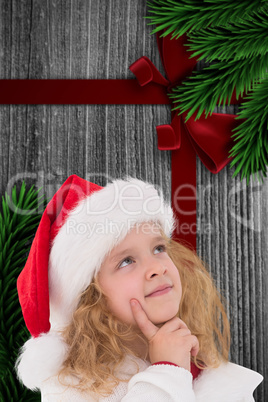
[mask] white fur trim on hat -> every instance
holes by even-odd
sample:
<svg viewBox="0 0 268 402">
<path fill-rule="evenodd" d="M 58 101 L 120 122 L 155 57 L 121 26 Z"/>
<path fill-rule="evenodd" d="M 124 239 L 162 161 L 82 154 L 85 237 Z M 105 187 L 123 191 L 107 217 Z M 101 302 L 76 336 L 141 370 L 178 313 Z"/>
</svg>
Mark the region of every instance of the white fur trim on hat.
<svg viewBox="0 0 268 402">
<path fill-rule="evenodd" d="M 61 368 L 67 354 L 68 348 L 66 344 L 58 333 L 51 331 L 46 334 L 42 334 L 36 338 L 31 338 L 26 342 L 21 350 L 21 353 L 16 363 L 16 368 L 19 379 L 23 382 L 26 387 L 32 390 L 35 390 L 41 387 L 42 382 L 48 378 L 57 374 Z"/>
<path fill-rule="evenodd" d="M 162 193 L 159 194 L 151 184 L 133 178 L 125 180 L 117 180 L 82 200 L 70 214 L 54 240 L 50 254 L 49 271 L 50 319 L 52 328 L 56 329 L 64 327 L 70 321 L 72 313 L 76 308 L 81 294 L 88 286 L 99 269 L 103 260 L 116 244 L 120 243 L 131 229 L 137 224 L 145 222 L 158 222 L 166 235 L 170 236 L 174 227 L 173 213 L 169 204 L 165 202 Z"/>
</svg>

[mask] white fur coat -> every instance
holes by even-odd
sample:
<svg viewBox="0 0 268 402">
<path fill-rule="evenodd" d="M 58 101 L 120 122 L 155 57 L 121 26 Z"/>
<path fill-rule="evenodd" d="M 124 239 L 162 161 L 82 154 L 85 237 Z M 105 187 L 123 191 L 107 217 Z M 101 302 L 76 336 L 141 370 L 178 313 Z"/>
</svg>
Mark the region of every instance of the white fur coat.
<svg viewBox="0 0 268 402">
<path fill-rule="evenodd" d="M 111 396 L 104 398 L 99 398 L 93 395 L 84 394 L 71 387 L 65 386 L 59 383 L 57 377 L 52 377 L 42 383 L 41 389 L 42 397 L 42 402 L 83 402 L 87 401 L 112 402 L 144 402 L 148 401 L 153 402 L 237 402 L 250 402 L 255 401 L 252 396 L 255 389 L 261 382 L 263 378 L 260 374 L 256 372 L 232 363 L 221 364 L 221 366 L 215 369 L 205 370 L 192 382 L 192 375 L 185 369 L 169 365 L 159 365 L 151 366 L 149 362 L 145 362 L 139 359 L 135 359 L 131 357 L 126 359 L 119 372 L 122 378 L 127 378 L 128 374 L 133 374 L 136 366 L 132 365 L 134 360 L 138 363 L 140 372 L 133 375 L 129 382 L 121 382 L 115 389 Z M 72 379 L 69 384 L 76 380 Z"/>
</svg>

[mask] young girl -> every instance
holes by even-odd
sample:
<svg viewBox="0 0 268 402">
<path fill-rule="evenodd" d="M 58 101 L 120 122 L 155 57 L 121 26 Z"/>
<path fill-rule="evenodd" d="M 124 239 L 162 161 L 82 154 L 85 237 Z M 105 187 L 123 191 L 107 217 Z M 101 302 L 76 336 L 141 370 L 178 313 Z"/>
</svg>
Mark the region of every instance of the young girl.
<svg viewBox="0 0 268 402">
<path fill-rule="evenodd" d="M 205 401 L 218 402 L 253 401 L 253 391 L 263 379 L 260 374 L 232 363 L 228 362 L 229 340 L 229 325 L 225 311 L 213 282 L 196 254 L 170 238 L 174 225 L 174 217 L 170 207 L 152 185 L 135 179 L 117 180 L 102 188 L 74 175 L 68 178 L 49 203 L 41 219 L 26 265 L 18 279 L 18 293 L 25 321 L 32 336 L 24 345 L 16 365 L 19 378 L 30 389 L 41 389 L 42 401 L 153 401 L 173 401 L 180 402 Z"/>
</svg>

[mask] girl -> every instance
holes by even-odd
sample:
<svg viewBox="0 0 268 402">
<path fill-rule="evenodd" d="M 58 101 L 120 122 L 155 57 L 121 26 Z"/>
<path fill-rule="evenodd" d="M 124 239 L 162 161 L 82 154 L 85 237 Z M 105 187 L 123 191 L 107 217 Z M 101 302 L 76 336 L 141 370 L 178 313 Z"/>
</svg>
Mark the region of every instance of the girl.
<svg viewBox="0 0 268 402">
<path fill-rule="evenodd" d="M 135 179 L 117 180 L 103 188 L 72 175 L 62 186 L 49 203 L 41 219 L 26 265 L 18 279 L 18 292 L 24 318 L 32 337 L 23 347 L 16 365 L 19 378 L 30 389 L 41 389 L 42 401 L 153 401 L 174 401 L 178 402 L 207 401 L 216 402 L 253 401 L 252 392 L 262 380 L 261 374 L 228 362 L 229 340 L 229 325 L 225 311 L 213 282 L 201 262 L 192 251 L 173 241 L 170 236 L 174 227 L 174 217 L 170 207 L 152 185 Z"/>
</svg>

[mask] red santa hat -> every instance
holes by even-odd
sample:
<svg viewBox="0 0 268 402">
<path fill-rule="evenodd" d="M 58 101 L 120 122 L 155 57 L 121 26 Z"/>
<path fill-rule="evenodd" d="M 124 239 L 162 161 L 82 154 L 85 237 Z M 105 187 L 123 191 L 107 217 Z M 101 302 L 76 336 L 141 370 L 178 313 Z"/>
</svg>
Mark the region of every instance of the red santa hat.
<svg viewBox="0 0 268 402">
<path fill-rule="evenodd" d="M 105 257 L 114 247 L 122 241 L 127 234 L 135 225 L 145 222 L 155 222 L 159 224 L 167 236 L 171 236 L 174 226 L 174 217 L 169 204 L 165 202 L 162 193 L 157 191 L 151 184 L 136 179 L 116 180 L 104 187 L 89 182 L 73 174 L 64 183 L 50 201 L 43 214 L 31 248 L 27 262 L 18 279 L 17 284 L 20 304 L 26 325 L 32 336 L 25 344 L 22 349 L 16 365 L 18 375 L 22 382 L 30 389 L 37 389 L 45 379 L 58 373 L 68 353 L 68 348 L 58 332 L 68 325 L 77 306 L 81 295 L 98 272 Z"/>
</svg>

